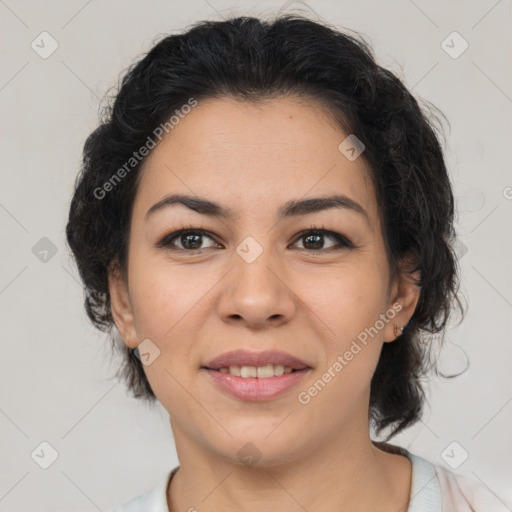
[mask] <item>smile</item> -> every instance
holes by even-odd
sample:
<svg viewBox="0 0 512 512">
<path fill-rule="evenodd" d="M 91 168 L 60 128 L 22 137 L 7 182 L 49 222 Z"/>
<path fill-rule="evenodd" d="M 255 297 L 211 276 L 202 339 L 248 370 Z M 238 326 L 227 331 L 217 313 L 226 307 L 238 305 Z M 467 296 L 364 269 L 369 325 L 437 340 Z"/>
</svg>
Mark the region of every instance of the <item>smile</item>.
<svg viewBox="0 0 512 512">
<path fill-rule="evenodd" d="M 232 397 L 247 401 L 262 401 L 271 400 L 279 397 L 293 388 L 313 369 L 309 368 L 298 370 L 292 370 L 289 366 L 285 373 L 284 367 L 280 365 L 267 365 L 262 367 L 258 367 L 244 366 L 240 367 L 232 366 L 228 368 L 222 368 L 218 370 L 203 368 L 202 369 L 208 376 L 211 383 L 218 389 L 224 393 Z M 259 371 L 263 376 L 258 376 Z M 273 375 L 269 375 L 272 370 Z"/>
</svg>

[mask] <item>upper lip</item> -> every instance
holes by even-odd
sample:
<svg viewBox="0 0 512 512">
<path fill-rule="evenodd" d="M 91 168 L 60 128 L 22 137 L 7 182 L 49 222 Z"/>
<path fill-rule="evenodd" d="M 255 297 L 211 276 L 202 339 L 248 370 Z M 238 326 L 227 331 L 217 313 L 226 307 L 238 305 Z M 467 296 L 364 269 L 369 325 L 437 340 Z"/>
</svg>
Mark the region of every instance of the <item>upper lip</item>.
<svg viewBox="0 0 512 512">
<path fill-rule="evenodd" d="M 310 368 L 306 363 L 296 357 L 281 351 L 269 350 L 261 352 L 252 352 L 245 350 L 235 350 L 229 352 L 223 353 L 204 365 L 205 368 L 218 370 L 223 367 L 236 366 L 251 366 L 280 365 L 291 367 L 292 369 L 299 370 Z"/>
</svg>

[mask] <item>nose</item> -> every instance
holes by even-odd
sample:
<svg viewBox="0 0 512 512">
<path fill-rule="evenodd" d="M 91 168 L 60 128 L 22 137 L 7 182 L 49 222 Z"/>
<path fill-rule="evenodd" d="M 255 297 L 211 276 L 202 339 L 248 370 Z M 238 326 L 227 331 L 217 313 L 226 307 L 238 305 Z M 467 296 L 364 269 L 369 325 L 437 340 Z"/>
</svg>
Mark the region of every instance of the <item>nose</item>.
<svg viewBox="0 0 512 512">
<path fill-rule="evenodd" d="M 291 287 L 291 280 L 284 269 L 284 265 L 276 261 L 269 250 L 264 250 L 255 261 L 249 262 L 237 254 L 234 256 L 233 267 L 226 277 L 218 305 L 218 313 L 224 322 L 241 325 L 242 324 L 255 329 L 259 329 L 271 326 L 277 326 L 289 322 L 295 314 L 297 307 L 297 298 Z"/>
</svg>

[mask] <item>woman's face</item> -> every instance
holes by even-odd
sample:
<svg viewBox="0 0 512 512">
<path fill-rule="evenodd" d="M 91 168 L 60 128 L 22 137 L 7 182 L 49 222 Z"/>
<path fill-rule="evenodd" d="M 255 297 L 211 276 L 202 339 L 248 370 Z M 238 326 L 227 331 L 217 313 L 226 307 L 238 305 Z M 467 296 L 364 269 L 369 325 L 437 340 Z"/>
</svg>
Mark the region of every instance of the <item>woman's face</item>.
<svg viewBox="0 0 512 512">
<path fill-rule="evenodd" d="M 114 319 L 127 344 L 134 349 L 144 340 L 141 351 L 147 377 L 156 396 L 169 413 L 177 445 L 190 445 L 237 462 L 248 453 L 260 459 L 260 464 L 291 460 L 345 436 L 368 436 L 368 412 L 370 383 L 384 342 L 394 340 L 393 325 L 406 325 L 418 298 L 414 286 L 391 281 L 375 192 L 362 158 L 350 151 L 346 133 L 329 120 L 316 102 L 290 98 L 270 100 L 258 106 L 226 98 L 200 101 L 172 130 L 147 158 L 134 204 L 129 246 L 128 289 L 122 280 L 111 275 L 111 290 Z M 205 368 L 212 359 L 235 349 L 255 353 L 277 350 L 295 357 L 310 367 L 296 376 L 286 373 L 271 380 L 294 383 L 277 393 L 277 384 L 249 381 Z M 175 193 L 217 204 L 200 213 L 179 203 L 161 202 Z M 321 198 L 340 196 L 337 207 L 321 207 Z M 182 229 L 204 230 L 208 234 L 171 235 Z M 236 396 L 218 384 L 219 380 L 238 389 Z M 328 230 L 323 234 L 300 233 L 314 228 Z M 260 385 L 271 391 L 257 395 Z M 220 208 L 230 214 L 215 215 Z"/>
</svg>

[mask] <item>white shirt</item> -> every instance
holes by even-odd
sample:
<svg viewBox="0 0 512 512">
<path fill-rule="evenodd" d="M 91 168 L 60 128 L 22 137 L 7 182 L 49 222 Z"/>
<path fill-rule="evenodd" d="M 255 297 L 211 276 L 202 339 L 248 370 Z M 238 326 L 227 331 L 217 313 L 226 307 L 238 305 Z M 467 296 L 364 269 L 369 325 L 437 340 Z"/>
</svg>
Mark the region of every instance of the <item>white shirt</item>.
<svg viewBox="0 0 512 512">
<path fill-rule="evenodd" d="M 410 500 L 407 512 L 510 512 L 509 508 L 490 490 L 478 482 L 474 481 L 433 464 L 428 461 L 401 448 L 402 453 L 411 459 L 412 466 L 412 474 Z M 178 466 L 164 476 L 166 477 L 150 492 L 139 496 L 120 506 L 110 510 L 107 512 L 168 512 L 166 493 L 170 479 L 179 468 Z"/>
</svg>

